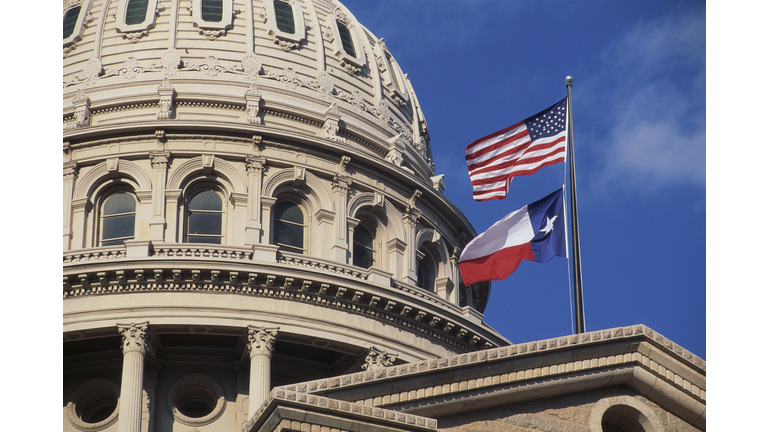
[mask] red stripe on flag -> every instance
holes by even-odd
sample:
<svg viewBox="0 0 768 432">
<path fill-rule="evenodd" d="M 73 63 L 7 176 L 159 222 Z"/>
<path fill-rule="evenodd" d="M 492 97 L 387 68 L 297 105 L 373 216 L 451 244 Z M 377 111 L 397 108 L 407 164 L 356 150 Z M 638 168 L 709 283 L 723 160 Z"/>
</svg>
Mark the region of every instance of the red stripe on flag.
<svg viewBox="0 0 768 432">
<path fill-rule="evenodd" d="M 535 260 L 530 243 L 525 244 L 502 249 L 490 255 L 483 257 L 458 263 L 462 279 L 465 285 L 469 285 L 476 282 L 492 280 L 502 280 L 506 278 L 515 271 L 519 264 L 524 260 Z"/>
</svg>

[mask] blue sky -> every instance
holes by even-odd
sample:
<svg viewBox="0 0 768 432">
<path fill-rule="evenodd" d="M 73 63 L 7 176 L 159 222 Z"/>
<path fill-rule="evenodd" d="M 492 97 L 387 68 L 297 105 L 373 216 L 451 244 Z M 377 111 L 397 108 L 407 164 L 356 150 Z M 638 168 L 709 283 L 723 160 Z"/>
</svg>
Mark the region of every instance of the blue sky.
<svg viewBox="0 0 768 432">
<path fill-rule="evenodd" d="M 389 0 L 385 1 L 347 0 L 343 4 L 378 37 L 383 38 L 404 72 L 408 73 L 427 119 L 437 172 L 445 173 L 446 195 L 463 211 L 479 233 L 507 214 L 559 188 L 565 177 L 564 163 L 545 168 L 534 175 L 515 178 L 505 201 L 473 202 L 464 159 L 464 147 L 474 140 L 535 114 L 566 96 L 565 75 L 573 75 L 574 131 L 586 327 L 587 331 L 644 323 L 702 358 L 706 358 L 706 209 L 705 166 L 706 144 L 705 5 L 703 1 L 529 1 Z M 485 321 L 514 343 L 564 336 L 573 332 L 568 262 L 560 257 L 545 264 L 525 262 L 507 280 L 494 282 Z"/>
</svg>

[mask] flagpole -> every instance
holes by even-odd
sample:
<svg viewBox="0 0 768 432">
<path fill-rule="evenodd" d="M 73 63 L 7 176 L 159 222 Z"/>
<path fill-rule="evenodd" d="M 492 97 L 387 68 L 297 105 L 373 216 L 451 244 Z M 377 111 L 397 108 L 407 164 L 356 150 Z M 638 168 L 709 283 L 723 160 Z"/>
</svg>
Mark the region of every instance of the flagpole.
<svg viewBox="0 0 768 432">
<path fill-rule="evenodd" d="M 585 333 L 583 303 L 581 265 L 578 223 L 576 193 L 575 163 L 573 137 L 572 106 L 572 102 L 571 91 L 573 79 L 570 75 L 565 78 L 567 86 L 568 100 L 567 104 L 568 116 L 568 137 L 570 184 L 571 218 L 572 230 L 573 256 L 574 301 L 575 305 L 576 333 Z"/>
</svg>

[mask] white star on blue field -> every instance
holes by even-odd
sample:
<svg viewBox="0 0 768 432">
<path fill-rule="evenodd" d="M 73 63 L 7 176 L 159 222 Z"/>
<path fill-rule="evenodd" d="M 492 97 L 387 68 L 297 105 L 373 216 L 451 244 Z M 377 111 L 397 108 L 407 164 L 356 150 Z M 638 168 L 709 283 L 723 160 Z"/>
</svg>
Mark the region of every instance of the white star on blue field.
<svg viewBox="0 0 768 432">
<path fill-rule="evenodd" d="M 506 200 L 474 202 L 463 149 L 473 141 L 535 115 L 566 97 L 565 76 L 573 76 L 573 115 L 586 331 L 643 323 L 702 358 L 706 358 L 705 107 L 705 2 L 656 0 L 609 2 L 593 0 L 574 2 L 411 0 L 347 0 L 342 3 L 377 37 L 383 39 L 414 87 L 428 125 L 437 174 L 445 173 L 446 196 L 462 210 L 479 234 L 510 212 L 537 201 L 563 184 L 566 166 L 562 163 L 542 168 L 538 173 L 513 179 Z M 494 281 L 484 320 L 515 344 L 572 334 L 572 321 L 568 261 L 557 257 L 546 263 L 524 262 L 505 281 Z M 566 208 L 566 227 L 572 222 Z M 527 49 L 534 42 L 538 49 Z"/>
</svg>

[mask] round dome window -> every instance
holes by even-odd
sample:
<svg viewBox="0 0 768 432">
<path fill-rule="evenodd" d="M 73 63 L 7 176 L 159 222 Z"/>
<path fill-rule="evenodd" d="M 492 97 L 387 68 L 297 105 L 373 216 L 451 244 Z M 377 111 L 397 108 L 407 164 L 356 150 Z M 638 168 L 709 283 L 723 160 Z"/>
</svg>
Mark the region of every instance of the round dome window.
<svg viewBox="0 0 768 432">
<path fill-rule="evenodd" d="M 181 423 L 190 426 L 200 426 L 212 423 L 222 415 L 226 402 L 223 389 L 217 381 L 205 374 L 189 374 L 176 381 L 169 391 L 167 401 L 167 406 L 175 419 Z"/>
<path fill-rule="evenodd" d="M 95 378 L 87 381 L 77 388 L 67 406 L 68 416 L 71 423 L 80 430 L 89 431 L 96 431 L 105 429 L 115 423 L 118 417 L 119 395 L 119 387 L 111 380 L 104 378 Z"/>
</svg>

